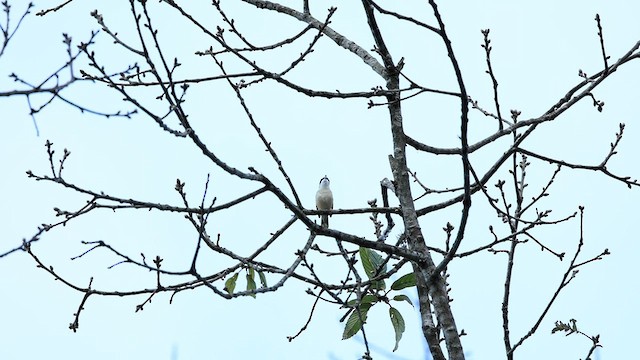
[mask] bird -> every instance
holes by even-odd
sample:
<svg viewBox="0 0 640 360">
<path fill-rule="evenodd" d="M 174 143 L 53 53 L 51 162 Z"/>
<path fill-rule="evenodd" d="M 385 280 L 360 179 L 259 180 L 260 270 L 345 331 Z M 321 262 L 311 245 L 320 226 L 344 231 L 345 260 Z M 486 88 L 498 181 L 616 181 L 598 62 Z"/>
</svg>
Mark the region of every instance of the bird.
<svg viewBox="0 0 640 360">
<path fill-rule="evenodd" d="M 318 190 L 316 193 L 316 206 L 317 210 L 333 210 L 333 196 L 332 192 L 330 188 L 330 182 L 326 174 L 320 181 Z M 324 228 L 328 228 L 329 224 L 328 215 L 319 215 L 321 218 L 321 226 Z"/>
</svg>

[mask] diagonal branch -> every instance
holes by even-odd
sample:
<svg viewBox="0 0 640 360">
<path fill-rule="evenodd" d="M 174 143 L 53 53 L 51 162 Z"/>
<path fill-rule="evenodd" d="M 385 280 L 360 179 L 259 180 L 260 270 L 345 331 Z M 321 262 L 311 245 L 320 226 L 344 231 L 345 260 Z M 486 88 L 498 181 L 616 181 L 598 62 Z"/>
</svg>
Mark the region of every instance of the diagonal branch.
<svg viewBox="0 0 640 360">
<path fill-rule="evenodd" d="M 384 79 L 386 76 L 386 70 L 371 54 L 354 42 L 327 26 L 324 30 L 324 33 L 339 46 L 353 53 L 364 61 L 370 67 Z M 321 29 L 324 25 L 319 21 L 309 14 L 302 13 L 286 6 L 268 1 L 262 0 L 242 0 L 243 2 L 251 4 L 258 8 L 275 11 L 284 14 L 288 15 L 300 21 L 307 23 L 317 29 Z"/>
</svg>

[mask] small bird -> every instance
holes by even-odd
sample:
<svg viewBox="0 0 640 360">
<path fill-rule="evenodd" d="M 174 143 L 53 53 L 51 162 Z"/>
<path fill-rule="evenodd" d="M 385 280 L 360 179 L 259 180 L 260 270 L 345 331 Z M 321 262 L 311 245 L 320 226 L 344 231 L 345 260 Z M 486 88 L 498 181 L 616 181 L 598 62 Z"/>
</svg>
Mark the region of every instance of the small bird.
<svg viewBox="0 0 640 360">
<path fill-rule="evenodd" d="M 330 182 L 327 176 L 324 176 L 320 181 L 318 190 L 316 194 L 316 206 L 317 210 L 333 210 L 333 196 L 330 187 Z M 321 227 L 328 228 L 329 224 L 328 215 L 319 215 L 321 218 Z"/>
</svg>

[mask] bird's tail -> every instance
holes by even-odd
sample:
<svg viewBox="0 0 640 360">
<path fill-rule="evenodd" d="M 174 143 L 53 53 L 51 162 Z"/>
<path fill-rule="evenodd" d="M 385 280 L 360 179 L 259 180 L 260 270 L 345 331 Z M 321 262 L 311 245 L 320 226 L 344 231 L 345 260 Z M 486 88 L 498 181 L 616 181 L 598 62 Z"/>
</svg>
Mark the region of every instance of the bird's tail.
<svg viewBox="0 0 640 360">
<path fill-rule="evenodd" d="M 328 215 L 322 215 L 321 218 L 321 226 L 328 229 L 329 223 Z"/>
</svg>

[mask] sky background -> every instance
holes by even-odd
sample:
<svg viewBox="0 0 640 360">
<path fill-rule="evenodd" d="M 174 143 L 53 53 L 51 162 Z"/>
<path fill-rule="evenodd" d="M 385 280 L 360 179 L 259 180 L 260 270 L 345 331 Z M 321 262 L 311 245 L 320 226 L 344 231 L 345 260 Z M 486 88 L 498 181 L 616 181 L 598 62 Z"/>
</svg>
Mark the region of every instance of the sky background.
<svg viewBox="0 0 640 360">
<path fill-rule="evenodd" d="M 139 313 L 134 308 L 147 297 L 115 298 L 91 297 L 85 306 L 77 334 L 67 329 L 83 296 L 44 273 L 26 253 L 15 253 L 0 260 L 0 359 L 62 358 L 73 359 L 174 359 L 259 358 L 356 359 L 364 353 L 360 336 L 342 342 L 342 310 L 320 303 L 307 330 L 292 343 L 286 340 L 305 324 L 314 299 L 304 293 L 307 286 L 290 280 L 279 292 L 226 301 L 203 289 L 179 293 L 169 305 L 169 294 L 160 294 Z M 173 189 L 177 178 L 185 182 L 190 202 L 199 205 L 208 173 L 211 178 L 209 194 L 221 204 L 256 188 L 219 171 L 188 141 L 163 132 L 151 119 L 139 113 L 130 119 L 89 115 L 56 100 L 35 116 L 39 136 L 24 97 L 0 97 L 0 169 L 0 253 L 19 245 L 23 238 L 31 238 L 39 224 L 55 221 L 53 207 L 74 211 L 89 199 L 55 185 L 26 179 L 25 170 L 46 175 L 49 167 L 44 145 L 50 139 L 58 155 L 66 148 L 72 152 L 63 173 L 68 182 L 125 198 L 179 205 L 182 201 Z M 498 79 L 503 114 L 518 108 L 522 120 L 539 116 L 579 81 L 578 68 L 591 75 L 603 68 L 594 14 L 600 13 L 608 53 L 614 62 L 640 39 L 639 4 L 633 1 L 532 2 L 494 1 L 451 1 L 438 4 L 461 66 L 469 94 L 489 110 L 493 110 L 491 83 L 487 73 L 480 29 L 491 28 L 493 68 Z M 638 322 L 637 209 L 640 192 L 597 173 L 563 169 L 539 209 L 553 209 L 552 218 L 563 218 L 585 205 L 583 261 L 608 248 L 613 254 L 584 268 L 556 302 L 537 333 L 515 353 L 518 359 L 584 358 L 591 343 L 583 337 L 549 334 L 555 320 L 577 319 L 579 328 L 590 335 L 602 334 L 597 360 L 628 358 L 635 349 L 633 329 Z M 379 180 L 391 176 L 387 158 L 392 151 L 386 107 L 367 108 L 367 100 L 313 100 L 268 81 L 243 92 L 258 125 L 279 155 L 307 208 L 312 208 L 318 181 L 324 174 L 330 177 L 336 208 L 363 208 L 367 200 L 379 198 Z M 69 225 L 46 234 L 33 248 L 45 263 L 83 288 L 92 276 L 94 288 L 120 290 L 154 287 L 155 274 L 124 266 L 107 269 L 118 259 L 99 250 L 75 261 L 69 259 L 89 249 L 80 242 L 104 240 L 126 253 L 163 257 L 167 269 L 184 270 L 189 264 L 197 236 L 181 215 L 141 211 L 115 212 L 103 211 L 86 215 Z M 626 123 L 625 136 L 608 169 L 618 174 L 639 178 L 640 126 L 637 107 L 639 63 L 624 65 L 594 93 L 606 105 L 599 114 L 587 98 L 554 122 L 541 127 L 523 144 L 527 149 L 572 162 L 598 164 L 607 153 L 621 122 Z M 470 360 L 503 358 L 500 310 L 506 257 L 485 252 L 472 258 L 451 262 L 449 279 L 457 326 L 467 333 L 462 343 Z M 288 188 L 249 123 L 230 88 L 222 82 L 192 85 L 185 105 L 194 128 L 218 156 L 241 171 L 250 166 L 271 177 L 282 190 Z M 21 87 L 8 77 L 12 72 L 36 84 L 67 60 L 61 33 L 72 35 L 75 46 L 99 27 L 89 14 L 96 4 L 77 1 L 45 17 L 28 16 L 0 60 L 0 93 Z M 520 247 L 512 295 L 512 343 L 525 334 L 554 291 L 569 261 L 559 262 L 531 242 Z M 456 91 L 454 78 L 441 41 L 431 34 L 381 16 L 380 25 L 396 61 L 405 57 L 405 72 L 424 86 Z M 320 90 L 363 91 L 384 83 L 361 61 L 323 36 L 315 50 L 287 79 Z M 222 243 L 245 255 L 258 246 L 291 217 L 271 196 L 263 196 L 211 217 L 210 234 L 221 234 Z M 179 78 L 210 76 L 219 72 L 211 59 L 193 55 L 214 44 L 164 4 L 149 3 L 167 57 L 177 56 L 183 65 L 176 71 Z M 403 103 L 406 132 L 421 142 L 443 147 L 459 147 L 459 101 L 440 95 L 422 95 Z M 425 349 L 416 312 L 409 304 L 399 303 L 407 328 L 396 354 L 387 310 L 381 306 L 370 311 L 367 330 L 375 359 L 425 359 Z M 237 2 L 223 2 L 225 11 L 255 44 L 270 44 L 302 29 L 300 22 Z M 368 50 L 374 46 L 359 2 L 311 2 L 312 15 L 323 20 L 327 7 L 338 6 L 331 27 Z M 409 165 L 427 186 L 438 189 L 461 185 L 460 159 L 409 152 Z M 476 196 L 462 250 L 492 241 L 489 224 L 503 237 L 509 231 L 481 196 Z M 77 83 L 64 92 L 69 99 L 97 111 L 133 110 L 115 92 L 97 84 Z M 534 232 L 552 249 L 572 255 L 581 234 L 577 220 Z M 99 33 L 94 50 L 100 62 L 114 73 L 142 60 L 114 45 L 105 32 Z M 288 265 L 309 234 L 299 222 L 264 256 L 282 267 Z M 107 24 L 125 40 L 136 41 L 128 2 L 120 1 L 99 8 Z M 442 227 L 449 221 L 457 227 L 461 207 L 455 206 L 420 219 L 426 238 L 440 246 L 444 238 Z M 287 67 L 308 44 L 309 33 L 301 43 L 254 57 L 264 66 L 277 71 Z M 330 227 L 373 239 L 368 215 L 332 216 Z M 434 25 L 433 15 L 426 3 L 385 1 L 380 4 Z M 555 167 L 531 160 L 528 199 L 546 184 Z M 470 158 L 477 169 L 485 170 L 510 143 L 503 138 Z M 473 111 L 470 121 L 471 140 L 476 141 L 495 131 L 495 121 Z M 208 1 L 196 1 L 185 7 L 211 28 L 222 24 Z M 344 274 L 340 262 L 315 256 L 316 269 L 334 280 Z M 206 253 L 199 264 L 201 271 L 218 271 L 228 262 Z M 154 90 L 140 89 L 140 99 L 159 112 L 165 108 Z M 11 12 L 13 25 L 26 5 L 15 0 Z M 505 168 L 487 186 L 494 196 L 496 180 L 509 178 Z M 227 58 L 225 62 L 228 72 L 248 70 Z M 418 207 L 438 203 L 444 196 L 420 199 Z M 331 239 L 317 238 L 320 247 L 332 248 Z M 31 98 L 35 107 L 48 99 L 44 96 Z M 299 9 L 302 1 L 286 1 L 286 5 Z M 75 67 L 89 70 L 85 57 Z M 52 4 L 36 3 L 34 13 Z M 398 224 L 391 239 L 402 230 Z"/>
</svg>

